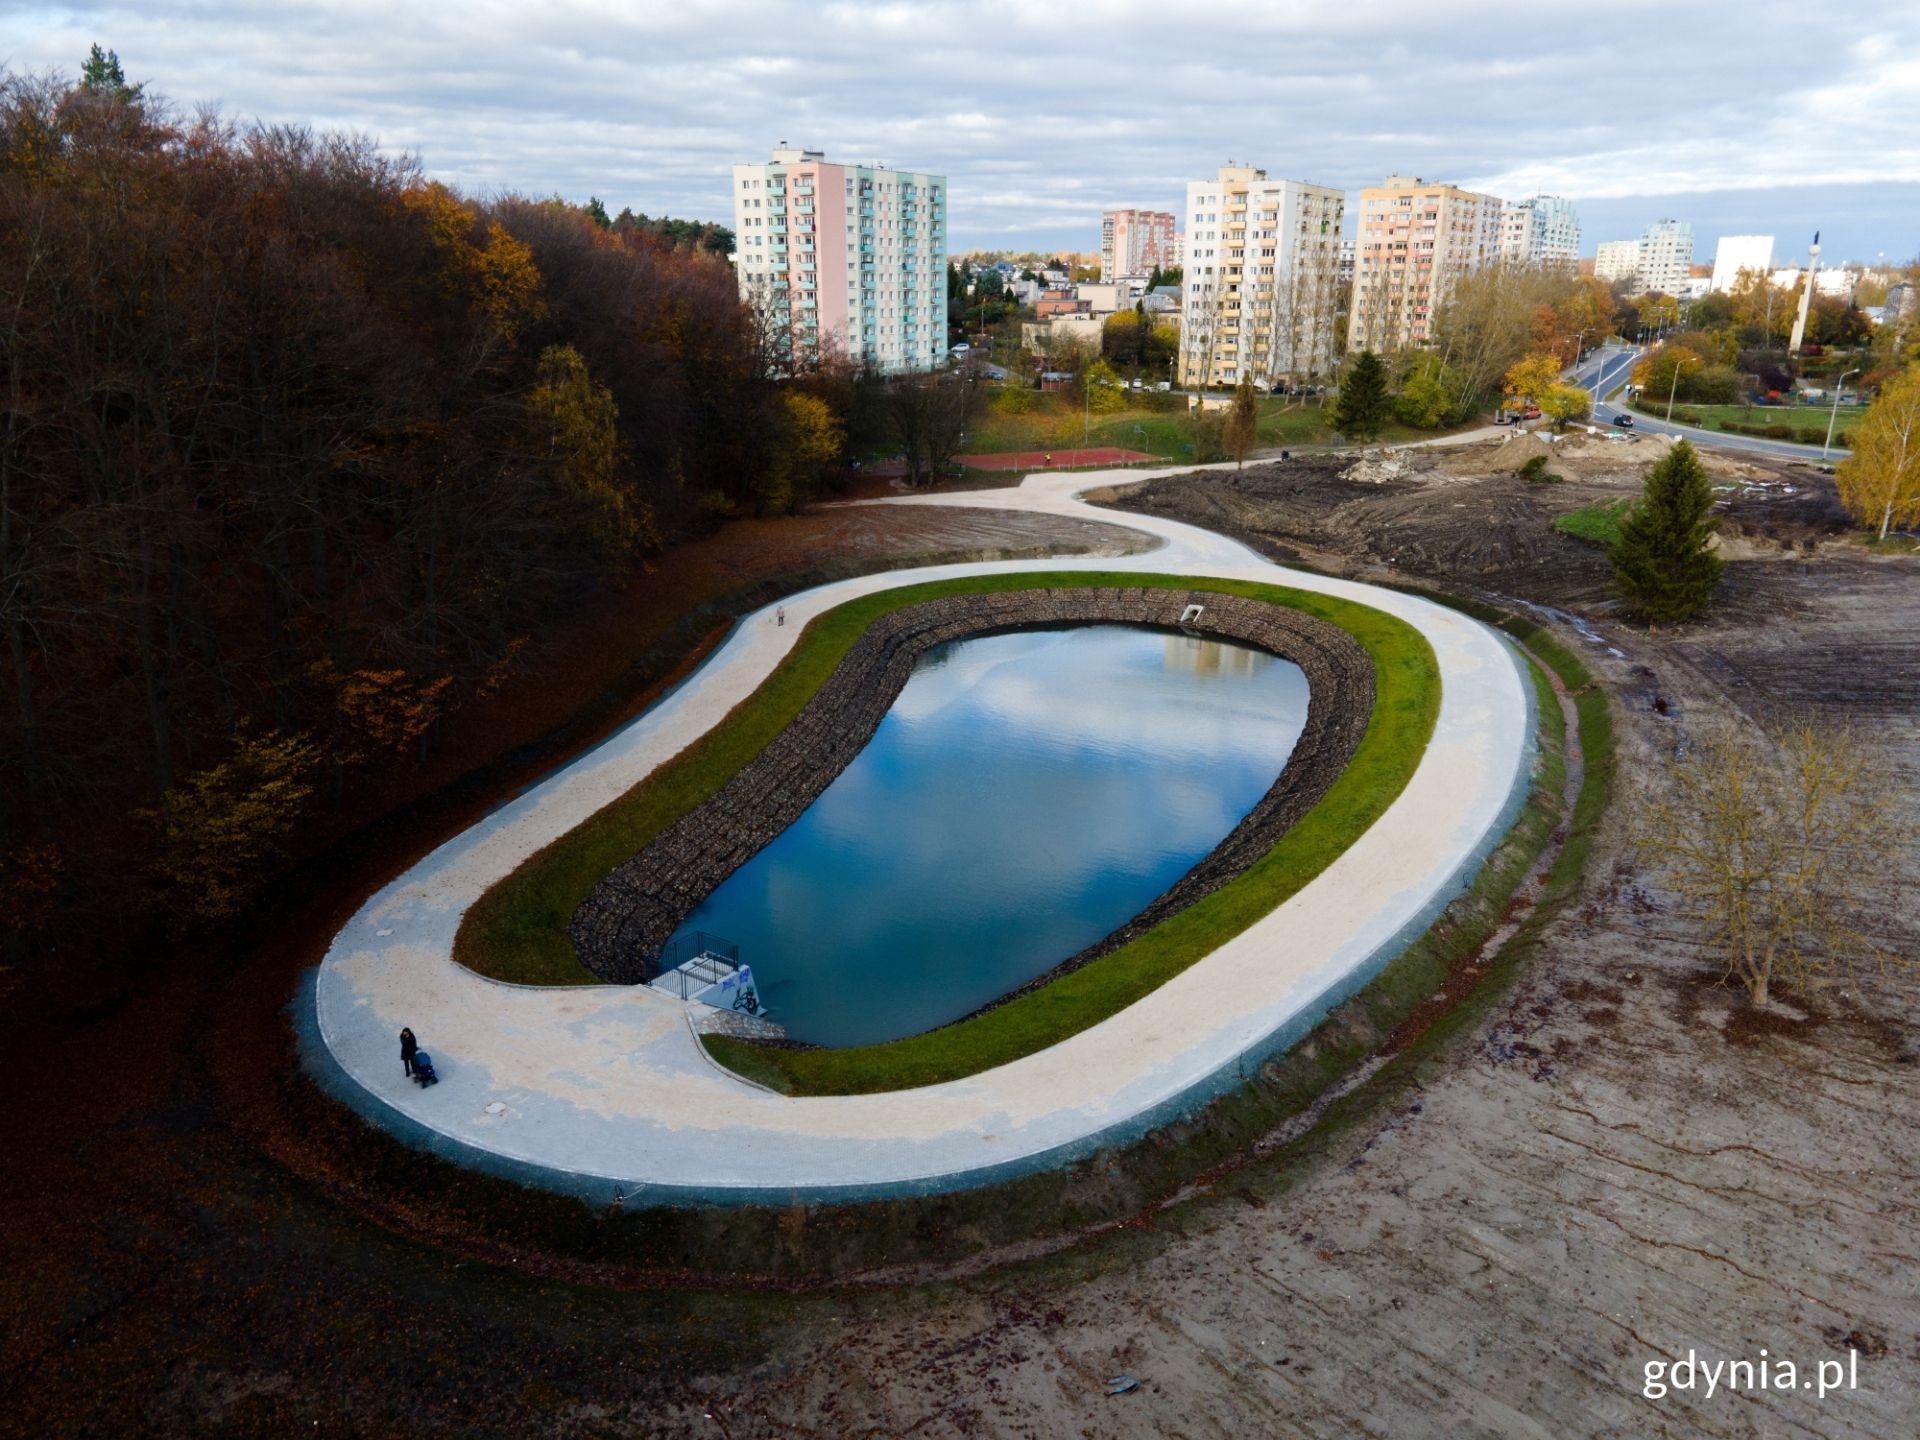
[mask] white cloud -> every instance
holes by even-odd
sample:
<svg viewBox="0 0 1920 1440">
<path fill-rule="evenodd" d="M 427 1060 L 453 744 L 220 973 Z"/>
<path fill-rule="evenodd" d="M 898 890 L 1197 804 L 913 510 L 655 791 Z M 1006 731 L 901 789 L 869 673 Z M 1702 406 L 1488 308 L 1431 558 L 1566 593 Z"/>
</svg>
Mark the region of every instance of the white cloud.
<svg viewBox="0 0 1920 1440">
<path fill-rule="evenodd" d="M 819 5 L 753 0 L 475 0 L 394 5 L 391 1 L 73 0 L 0 14 L 0 55 L 16 68 L 75 70 L 93 40 L 119 51 L 131 76 L 183 104 L 217 99 L 234 115 L 345 126 L 418 151 L 431 173 L 468 188 L 602 197 L 651 212 L 726 218 L 726 167 L 786 139 L 847 157 L 934 169 L 951 177 L 953 239 L 1091 244 L 1102 205 L 1146 202 L 1177 209 L 1183 184 L 1233 155 L 1281 174 L 1357 188 L 1392 170 L 1458 180 L 1513 194 L 1544 190 L 1597 200 L 1838 183 L 1920 182 L 1920 9 L 1909 0 L 1873 0 L 1817 13 L 1775 0 L 1740 7 L 1620 0 L 1610 6 L 1392 0 L 1217 0 L 1196 14 L 1164 0 L 1095 0 L 1068 13 L 1006 0 L 917 0 Z M 1920 244 L 1912 216 L 1887 215 L 1874 249 Z"/>
</svg>

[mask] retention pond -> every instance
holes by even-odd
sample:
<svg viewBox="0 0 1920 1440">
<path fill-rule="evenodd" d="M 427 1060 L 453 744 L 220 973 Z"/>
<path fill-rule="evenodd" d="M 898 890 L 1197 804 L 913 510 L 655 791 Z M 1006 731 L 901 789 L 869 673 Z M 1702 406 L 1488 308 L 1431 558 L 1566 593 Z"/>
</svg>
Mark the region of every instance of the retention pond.
<svg viewBox="0 0 1920 1440">
<path fill-rule="evenodd" d="M 1277 780 L 1299 736 L 1307 713 L 1308 685 L 1298 666 L 1249 645 L 1131 626 L 1089 625 L 979 636 L 928 651 L 863 751 L 798 819 L 711 894 L 685 925 L 736 940 L 766 1006 L 793 1039 L 832 1046 L 874 1043 L 921 1032 L 964 1016 L 1092 945 L 1136 915 L 1225 838 Z"/>
</svg>

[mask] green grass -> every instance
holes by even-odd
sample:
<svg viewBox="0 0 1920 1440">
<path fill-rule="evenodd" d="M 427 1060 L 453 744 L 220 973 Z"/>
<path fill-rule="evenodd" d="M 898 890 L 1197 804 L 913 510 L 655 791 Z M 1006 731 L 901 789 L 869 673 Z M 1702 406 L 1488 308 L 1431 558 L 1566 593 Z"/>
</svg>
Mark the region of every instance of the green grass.
<svg viewBox="0 0 1920 1440">
<path fill-rule="evenodd" d="M 1605 546 L 1611 546 L 1619 540 L 1621 522 L 1633 503 L 1629 500 L 1595 503 L 1559 516 L 1553 521 L 1555 528 L 1578 539 Z"/>
<path fill-rule="evenodd" d="M 1126 947 L 1009 1004 L 953 1026 L 889 1044 L 842 1050 L 771 1051 L 714 1036 L 709 1051 L 762 1083 L 794 1093 L 864 1093 L 930 1084 L 984 1070 L 1046 1047 L 1124 1008 L 1274 908 L 1320 872 L 1378 817 L 1409 780 L 1433 727 L 1440 700 L 1437 667 L 1428 644 L 1412 627 L 1369 607 L 1287 587 L 1123 572 L 1072 572 L 970 577 L 891 590 L 843 604 L 811 623 L 786 661 L 731 716 L 645 781 L 531 858 L 482 896 L 467 915 L 455 939 L 454 958 L 493 979 L 532 984 L 588 983 L 593 979 L 574 954 L 565 929 L 573 912 L 604 875 L 713 794 L 789 724 L 869 624 L 885 611 L 945 595 L 1069 585 L 1205 588 L 1282 604 L 1340 625 L 1359 639 L 1374 659 L 1376 697 L 1372 719 L 1350 765 L 1316 807 L 1243 875 Z"/>
<path fill-rule="evenodd" d="M 1130 395 L 1125 409 L 1106 415 L 1092 415 L 1090 434 L 1083 429 L 1087 421 L 1077 399 L 1061 391 L 1035 395 L 1036 409 L 1026 414 L 1008 415 L 991 406 L 969 428 L 965 452 L 973 454 L 1102 446 L 1132 449 L 1177 459 L 1187 458 L 1186 397 L 1177 395 Z M 1332 409 L 1270 397 L 1261 400 L 1257 445 L 1262 448 L 1303 448 L 1344 443 L 1324 422 Z M 1391 422 L 1383 430 L 1378 444 L 1433 437 L 1446 431 L 1420 431 Z"/>
<path fill-rule="evenodd" d="M 1682 400 L 1674 408 L 1675 422 L 1680 423 L 1682 412 L 1699 417 L 1704 428 L 1721 429 L 1730 424 L 1756 426 L 1785 425 L 1799 431 L 1818 430 L 1823 438 L 1833 413 L 1831 406 L 1762 406 L 1694 404 Z M 1864 418 L 1868 407 L 1841 405 L 1834 431 L 1836 436 L 1848 433 Z M 1665 401 L 1649 402 L 1644 396 L 1630 408 L 1651 418 L 1664 420 L 1666 413 Z M 1819 444 L 1822 439 L 1816 438 L 1810 443 Z"/>
<path fill-rule="evenodd" d="M 957 1024 L 885 1044 L 832 1050 L 768 1051 L 720 1036 L 707 1039 L 713 1056 L 766 1083 L 765 1062 L 778 1065 L 786 1093 L 814 1095 L 868 1093 L 932 1085 L 990 1069 L 1057 1043 L 1132 1004 L 1258 920 L 1313 879 L 1377 819 L 1410 778 L 1431 733 L 1439 702 L 1438 674 L 1431 650 L 1414 629 L 1375 610 L 1312 593 L 1242 582 L 1205 580 L 1205 588 L 1284 604 L 1340 625 L 1361 640 L 1375 660 L 1376 702 L 1368 729 L 1349 766 L 1322 800 L 1241 876 L 1133 942 L 1021 998 Z M 1084 583 L 1130 583 L 1125 576 Z M 1186 587 L 1194 581 L 1161 580 Z"/>
</svg>

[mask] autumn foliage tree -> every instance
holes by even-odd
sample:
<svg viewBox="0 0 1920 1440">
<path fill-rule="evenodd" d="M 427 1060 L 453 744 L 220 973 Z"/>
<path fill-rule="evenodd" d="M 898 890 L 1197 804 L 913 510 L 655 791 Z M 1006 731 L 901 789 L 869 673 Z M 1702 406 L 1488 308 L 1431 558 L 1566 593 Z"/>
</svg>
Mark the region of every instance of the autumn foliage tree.
<svg viewBox="0 0 1920 1440">
<path fill-rule="evenodd" d="M 1910 524 L 1920 519 L 1920 364 L 1909 367 L 1884 385 L 1853 435 L 1850 455 L 1838 465 L 1835 480 L 1841 501 L 1863 524 L 1875 527 L 1883 541 L 1894 524 Z"/>
<path fill-rule="evenodd" d="M 101 53 L 80 82 L 0 76 L 0 657 L 0 840 L 7 855 L 59 855 L 57 903 L 86 906 L 90 937 L 137 933 L 159 900 L 177 912 L 215 919 L 232 912 L 257 878 L 382 801 L 398 766 L 416 764 L 448 717 L 492 689 L 542 623 L 714 513 L 705 498 L 748 499 L 779 460 L 790 423 L 725 259 L 549 201 L 470 199 L 360 138 L 176 112 L 125 79 L 114 56 Z"/>
<path fill-rule="evenodd" d="M 1782 980 L 1802 994 L 1822 974 L 1847 974 L 1862 963 L 1903 964 L 1874 938 L 1878 894 L 1900 893 L 1912 832 L 1899 815 L 1897 794 L 1886 784 L 1884 757 L 1858 732 L 1803 719 L 1759 728 L 1718 724 L 1707 727 L 1658 776 L 1634 818 L 1638 847 L 1681 910 L 1705 926 L 1709 945 L 1759 1008 L 1768 1006 Z"/>
<path fill-rule="evenodd" d="M 1223 444 L 1228 454 L 1235 460 L 1237 468 L 1244 466 L 1244 460 L 1257 443 L 1259 418 L 1258 401 L 1251 377 L 1243 377 L 1238 384 L 1228 408 L 1223 431 Z"/>
</svg>

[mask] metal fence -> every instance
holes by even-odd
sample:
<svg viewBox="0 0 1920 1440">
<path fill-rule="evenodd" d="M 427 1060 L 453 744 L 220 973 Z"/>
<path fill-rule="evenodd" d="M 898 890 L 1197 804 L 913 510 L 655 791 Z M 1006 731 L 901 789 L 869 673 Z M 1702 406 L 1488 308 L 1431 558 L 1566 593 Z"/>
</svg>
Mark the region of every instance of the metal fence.
<svg viewBox="0 0 1920 1440">
<path fill-rule="evenodd" d="M 684 1000 L 710 985 L 717 984 L 741 968 L 738 943 L 705 931 L 691 931 L 675 936 L 655 960 L 656 978 L 647 983 L 676 993 Z"/>
</svg>

